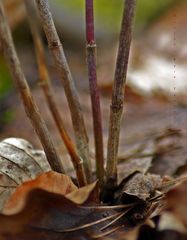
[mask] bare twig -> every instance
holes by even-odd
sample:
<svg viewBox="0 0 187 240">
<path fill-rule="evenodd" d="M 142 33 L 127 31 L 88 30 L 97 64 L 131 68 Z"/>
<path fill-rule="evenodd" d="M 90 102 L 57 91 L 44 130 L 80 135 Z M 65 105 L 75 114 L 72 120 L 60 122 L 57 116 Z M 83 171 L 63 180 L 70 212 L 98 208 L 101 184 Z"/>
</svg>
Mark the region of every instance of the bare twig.
<svg viewBox="0 0 187 240">
<path fill-rule="evenodd" d="M 91 174 L 91 165 L 89 155 L 88 142 L 88 138 L 86 132 L 84 121 L 79 101 L 77 93 L 73 79 L 65 56 L 63 48 L 56 30 L 48 2 L 47 0 L 36 0 L 40 16 L 42 23 L 48 42 L 49 47 L 53 56 L 55 64 L 62 81 L 70 109 L 74 129 L 77 148 L 79 155 L 83 158 L 85 170 L 88 178 L 90 178 Z"/>
<path fill-rule="evenodd" d="M 103 146 L 102 125 L 100 102 L 99 90 L 97 84 L 96 60 L 96 46 L 94 34 L 94 17 L 93 4 L 93 0 L 86 0 L 86 8 L 85 6 L 86 12 L 86 33 L 87 47 L 86 45 L 87 53 L 87 60 L 90 90 L 92 106 L 93 123 L 94 127 L 95 149 L 96 166 L 97 174 L 98 178 L 100 182 L 103 182 L 104 172 L 104 165 Z"/>
<path fill-rule="evenodd" d="M 108 216 L 102 218 L 98 220 L 96 220 L 92 222 L 88 223 L 75 227 L 67 229 L 66 229 L 62 232 L 70 232 L 79 230 L 91 227 L 92 226 L 97 225 L 103 222 L 107 221 L 116 217 L 117 216 L 121 215 L 121 213 L 117 212 L 114 213 Z"/>
<path fill-rule="evenodd" d="M 136 2 L 136 0 L 126 0 L 125 2 L 122 22 L 120 36 L 118 54 L 117 58 L 113 89 L 112 98 L 112 102 L 110 112 L 109 133 L 108 144 L 107 155 L 107 159 L 106 180 L 108 184 L 115 185 L 117 181 L 117 159 L 119 140 L 120 128 L 121 118 L 123 110 L 124 100 L 124 86 L 126 82 L 126 78 L 128 63 L 130 47 L 132 35 L 132 31 Z"/>
<path fill-rule="evenodd" d="M 35 103 L 28 85 L 22 70 L 20 64 L 13 42 L 10 30 L 6 18 L 3 5 L 2 0 L 0 0 L 0 37 L 1 43 L 6 60 L 14 81 L 21 96 L 21 99 L 25 108 L 26 113 L 32 124 L 43 146 L 48 161 L 52 169 L 58 172 L 64 172 L 61 162 L 56 152 L 52 142 L 47 128 L 44 121 L 39 112 L 38 108 Z"/>
<path fill-rule="evenodd" d="M 35 6 L 33 0 L 25 0 L 25 4 L 26 6 L 29 23 L 33 37 L 38 65 L 40 78 L 39 77 L 40 84 L 42 87 L 45 96 L 47 101 L 48 106 L 51 112 L 58 129 L 62 139 L 63 140 L 65 145 L 72 160 L 77 176 L 78 181 L 80 186 L 82 186 L 86 185 L 86 179 L 82 160 L 78 155 L 76 151 L 75 147 L 64 127 L 63 121 L 60 113 L 57 107 L 57 105 L 55 101 L 54 93 L 52 87 L 45 59 L 45 52 L 42 40 L 40 36 L 40 29 L 39 31 L 36 19 L 37 21 L 37 15 Z"/>
</svg>

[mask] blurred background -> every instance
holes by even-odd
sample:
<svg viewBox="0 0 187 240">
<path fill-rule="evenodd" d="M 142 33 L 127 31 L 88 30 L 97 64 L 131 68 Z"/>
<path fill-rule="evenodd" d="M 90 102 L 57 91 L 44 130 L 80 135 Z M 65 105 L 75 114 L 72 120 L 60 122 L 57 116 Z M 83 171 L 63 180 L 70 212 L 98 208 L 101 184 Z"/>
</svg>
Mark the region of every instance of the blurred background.
<svg viewBox="0 0 187 240">
<path fill-rule="evenodd" d="M 123 120 L 125 134 L 129 136 L 146 130 L 168 126 L 173 124 L 178 126 L 182 124 L 186 110 L 187 68 L 187 0 L 138 0 L 136 19 L 128 75 L 128 86 L 126 89 L 127 113 L 125 123 Z M 85 33 L 84 10 L 84 0 L 51 0 L 50 3 L 55 22 L 67 56 L 80 97 L 86 121 L 89 134 L 92 135 L 92 126 L 88 83 L 85 52 Z M 124 0 L 95 0 L 95 27 L 98 52 L 98 83 L 101 91 L 104 126 L 105 142 L 106 140 L 108 125 L 108 115 L 115 64 L 121 18 Z M 14 40 L 24 72 L 32 89 L 34 95 L 55 141 L 60 142 L 56 129 L 49 113 L 47 107 L 43 106 L 44 99 L 43 94 L 37 83 L 38 79 L 38 74 L 32 39 L 27 21 L 23 0 L 4 0 L 6 11 L 13 34 Z M 0 138 L 12 136 L 17 137 L 23 137 L 38 145 L 38 140 L 33 138 L 34 134 L 31 126 L 26 117 L 12 82 L 5 62 L 0 52 Z M 71 119 L 67 113 L 68 109 L 62 86 L 56 73 L 52 59 L 48 51 L 44 33 L 43 38 L 46 45 L 46 55 L 49 69 L 54 86 L 57 99 L 68 130 L 72 135 Z M 176 73 L 174 73 L 174 64 L 176 64 Z M 60 151 L 64 151 L 63 147 L 59 147 Z M 122 135 L 122 140 L 126 138 Z M 139 118 L 139 124 L 136 123 Z M 93 141 L 91 137 L 91 145 Z"/>
</svg>

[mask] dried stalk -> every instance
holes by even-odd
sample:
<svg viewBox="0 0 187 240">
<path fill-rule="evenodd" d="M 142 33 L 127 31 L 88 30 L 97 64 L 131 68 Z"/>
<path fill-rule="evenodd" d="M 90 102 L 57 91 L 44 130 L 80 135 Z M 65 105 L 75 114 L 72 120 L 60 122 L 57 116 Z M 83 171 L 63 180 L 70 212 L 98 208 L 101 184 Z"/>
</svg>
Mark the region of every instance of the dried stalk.
<svg viewBox="0 0 187 240">
<path fill-rule="evenodd" d="M 86 36 L 87 44 L 86 48 L 87 52 L 87 59 L 88 71 L 90 90 L 91 99 L 92 107 L 93 122 L 94 128 L 95 148 L 96 168 L 97 172 L 97 176 L 100 182 L 103 182 L 104 172 L 104 165 L 103 146 L 102 125 L 100 102 L 99 90 L 97 84 L 96 58 L 96 46 L 94 34 L 94 19 L 93 0 L 86 0 L 86 8 L 85 6 L 86 12 Z"/>
<path fill-rule="evenodd" d="M 49 47 L 53 56 L 55 64 L 61 79 L 65 92 L 69 106 L 75 134 L 75 138 L 78 152 L 80 156 L 81 156 L 83 160 L 86 173 L 89 180 L 91 176 L 91 164 L 89 156 L 88 142 L 88 138 L 86 132 L 84 121 L 79 101 L 77 93 L 73 79 L 65 56 L 63 48 L 56 30 L 48 2 L 47 0 L 36 0 L 37 5 L 39 12 L 41 20 L 48 42 Z"/>
<path fill-rule="evenodd" d="M 124 102 L 124 87 L 126 82 L 126 78 L 128 63 L 130 48 L 132 35 L 132 31 L 134 19 L 135 12 L 136 0 L 126 0 L 125 2 L 122 22 L 119 42 L 119 46 L 117 59 L 114 79 L 114 83 L 112 96 L 112 100 L 110 112 L 109 133 L 107 153 L 107 159 L 106 180 L 106 184 L 111 185 L 111 187 L 116 184 L 117 180 L 117 159 L 119 140 L 120 128 L 121 118 L 123 110 Z"/>
<path fill-rule="evenodd" d="M 61 115 L 57 107 L 57 105 L 55 101 L 54 93 L 52 87 L 45 59 L 45 52 L 42 40 L 40 35 L 40 31 L 37 24 L 37 15 L 35 5 L 33 1 L 31 0 L 25 0 L 25 3 L 27 11 L 27 15 L 32 34 L 35 47 L 35 49 L 37 60 L 39 72 L 39 82 L 42 88 L 47 101 L 48 106 L 59 131 L 61 137 L 64 142 L 64 143 L 71 158 L 73 165 L 75 169 L 78 181 L 80 186 L 82 186 L 86 185 L 86 179 L 82 160 L 78 155 L 76 151 L 75 147 L 70 137 L 66 131 L 64 125 Z"/>
<path fill-rule="evenodd" d="M 14 45 L 10 30 L 6 18 L 3 5 L 2 0 L 0 0 L 0 37 L 1 43 L 5 57 L 13 79 L 16 85 L 21 97 L 26 113 L 32 124 L 41 142 L 45 152 L 48 161 L 52 169 L 58 172 L 64 172 L 62 164 L 56 152 L 47 128 L 43 119 L 39 112 L 39 110 L 33 98 L 25 77 L 21 68 L 20 64 Z"/>
</svg>

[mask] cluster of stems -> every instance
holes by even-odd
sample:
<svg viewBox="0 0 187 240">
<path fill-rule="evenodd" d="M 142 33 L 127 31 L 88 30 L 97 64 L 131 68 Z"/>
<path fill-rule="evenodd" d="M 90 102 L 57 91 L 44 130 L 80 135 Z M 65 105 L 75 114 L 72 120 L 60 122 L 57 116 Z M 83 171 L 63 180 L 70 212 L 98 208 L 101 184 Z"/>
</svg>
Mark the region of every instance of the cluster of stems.
<svg viewBox="0 0 187 240">
<path fill-rule="evenodd" d="M 89 147 L 87 134 L 76 87 L 65 56 L 63 47 L 58 35 L 49 6 L 48 0 L 24 0 L 27 12 L 28 19 L 34 43 L 39 74 L 39 81 L 44 93 L 47 103 L 62 139 L 70 156 L 75 169 L 79 185 L 83 186 L 90 182 L 92 176 L 89 152 Z M 110 113 L 109 129 L 106 174 L 104 168 L 103 139 L 101 110 L 100 103 L 100 96 L 97 83 L 96 48 L 96 44 L 94 30 L 94 11 L 93 0 L 85 0 L 86 38 L 86 46 L 88 75 L 92 108 L 93 124 L 95 147 L 96 171 L 100 184 L 106 183 L 103 186 L 112 187 L 117 183 L 117 159 L 120 130 L 120 123 L 123 110 L 124 100 L 124 88 L 126 81 L 127 70 L 135 11 L 136 0 L 126 0 L 124 6 L 117 59 L 114 80 Z M 33 98 L 26 79 L 23 72 L 16 52 L 11 33 L 4 10 L 2 0 L 0 0 L 0 46 L 2 49 L 14 81 L 20 94 L 26 112 L 40 140 L 45 152 L 47 159 L 53 170 L 64 173 L 64 169 L 55 148 L 45 123 Z M 49 48 L 64 89 L 65 94 L 69 105 L 75 136 L 75 146 L 65 128 L 62 117 L 56 103 L 54 93 L 45 58 L 45 49 L 43 44 L 37 19 L 38 15 L 39 12 L 40 20 L 47 39 Z"/>
<path fill-rule="evenodd" d="M 76 143 L 78 152 L 83 160 L 84 164 L 85 171 L 89 180 L 91 176 L 91 166 L 89 154 L 88 141 L 88 137 L 86 131 L 85 125 L 77 92 L 74 81 L 65 56 L 62 44 L 59 38 L 53 19 L 50 9 L 49 4 L 47 0 L 36 0 L 37 7 L 40 17 L 41 23 L 45 33 L 48 43 L 49 48 L 51 53 L 58 73 L 64 88 L 65 93 L 68 102 L 72 120 L 75 136 Z"/>
<path fill-rule="evenodd" d="M 79 156 L 73 143 L 64 126 L 63 120 L 55 100 L 55 97 L 50 78 L 45 58 L 45 52 L 43 43 L 40 34 L 40 30 L 37 23 L 37 13 L 34 2 L 31 0 L 25 0 L 25 3 L 27 11 L 27 15 L 34 43 L 36 55 L 38 65 L 39 75 L 39 83 L 43 90 L 47 103 L 52 115 L 58 129 L 61 137 L 71 158 L 73 165 L 75 169 L 78 181 L 80 186 L 84 186 L 87 182 L 84 169 L 83 162 L 80 156 Z"/>
</svg>

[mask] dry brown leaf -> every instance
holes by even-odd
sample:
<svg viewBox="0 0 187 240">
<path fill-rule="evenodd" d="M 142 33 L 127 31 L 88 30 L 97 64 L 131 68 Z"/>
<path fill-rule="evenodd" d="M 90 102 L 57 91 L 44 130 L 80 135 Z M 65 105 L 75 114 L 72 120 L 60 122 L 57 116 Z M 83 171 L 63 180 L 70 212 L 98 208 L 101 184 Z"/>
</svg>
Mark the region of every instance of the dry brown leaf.
<svg viewBox="0 0 187 240">
<path fill-rule="evenodd" d="M 181 233 L 185 233 L 186 235 L 187 231 L 187 230 L 181 221 L 178 220 L 172 213 L 166 212 L 162 214 L 160 218 L 158 228 L 160 231 L 167 230 L 173 230 L 177 231 Z"/>
<path fill-rule="evenodd" d="M 166 198 L 167 196 L 167 208 L 178 220 L 182 222 L 182 223 L 186 228 L 187 230 L 187 181 L 184 181 L 173 189 L 167 193 Z"/>
<path fill-rule="evenodd" d="M 166 129 L 164 133 L 159 136 L 159 134 L 155 139 L 155 149 L 156 147 L 155 153 L 153 157 L 152 164 L 151 168 L 148 170 L 152 173 L 158 174 L 162 176 L 166 175 L 171 176 L 175 175 L 180 168 L 185 166 L 187 162 L 187 151 L 186 138 L 185 136 L 180 130 L 176 129 Z"/>
<path fill-rule="evenodd" d="M 28 193 L 32 191 L 34 189 L 41 189 L 54 193 L 65 195 L 73 191 L 77 190 L 77 188 L 72 181 L 67 175 L 61 174 L 53 171 L 49 171 L 51 172 L 44 173 L 40 175 L 40 176 L 33 180 L 25 182 L 20 186 L 16 189 L 16 190 L 10 197 L 6 203 L 3 210 L 3 213 L 8 215 L 17 213 L 22 209 L 25 204 Z"/>
<path fill-rule="evenodd" d="M 32 162 L 30 167 L 29 165 L 29 170 L 33 168 L 34 168 L 34 177 L 38 176 L 37 175 L 36 169 L 39 169 L 37 168 L 38 166 L 40 170 L 39 173 L 41 172 L 45 172 L 51 170 L 50 166 L 47 160 L 46 159 L 44 152 L 42 150 L 34 149 L 33 147 L 27 140 L 19 138 L 7 138 L 2 141 L 2 143 L 5 143 L 9 145 L 11 149 L 12 146 L 12 151 L 15 151 L 15 152 L 12 153 L 17 155 L 16 156 L 19 160 L 21 157 L 25 159 L 27 157 L 25 156 L 20 156 L 21 152 L 31 158 Z M 19 161 L 23 161 L 22 159 Z M 27 158 L 26 160 L 29 161 Z M 17 149 L 18 152 L 16 152 Z M 27 166 L 26 164 L 25 168 Z"/>
<path fill-rule="evenodd" d="M 135 173 L 135 172 L 139 172 L 145 174 L 147 172 L 151 165 L 152 159 L 152 157 L 147 157 L 143 158 L 137 158 L 125 160 L 124 163 L 119 164 L 118 168 L 119 170 L 119 175 L 118 180 L 119 182 L 127 178 L 131 175 Z"/>
<path fill-rule="evenodd" d="M 66 198 L 77 204 L 82 204 L 87 201 L 90 196 L 91 192 L 96 188 L 97 182 L 97 181 L 81 188 L 75 190 L 67 194 L 66 193 Z"/>
<path fill-rule="evenodd" d="M 37 176 L 43 172 L 50 170 L 50 167 L 44 155 L 43 151 L 33 149 L 32 145 L 24 139 L 14 138 L 8 138 L 0 142 L 0 200 L 0 212 L 4 206 L 5 201 L 6 201 L 10 194 L 14 192 L 15 188 L 24 182 L 33 179 Z"/>
<path fill-rule="evenodd" d="M 88 208 L 82 208 L 68 199 L 64 196 L 57 194 L 47 192 L 43 190 L 35 189 L 30 192 L 27 198 L 25 206 L 19 213 L 12 215 L 0 215 L 0 239 L 3 240 L 25 240 L 25 239 L 29 240 L 33 239 L 37 240 L 44 239 L 48 240 L 67 239 L 67 238 L 72 239 L 86 240 L 91 239 L 91 235 L 100 234 L 101 232 L 100 228 L 101 228 L 111 221 L 107 217 L 115 215 L 120 213 L 111 210 L 99 211 L 94 209 Z M 98 221 L 95 223 L 93 222 Z"/>
<path fill-rule="evenodd" d="M 162 184 L 162 180 L 159 175 L 149 174 L 145 175 L 140 173 L 137 173 L 125 183 L 124 184 L 123 189 L 123 193 L 139 198 L 141 200 L 146 201 L 151 195 L 155 193 L 156 190 L 160 188 Z"/>
</svg>

